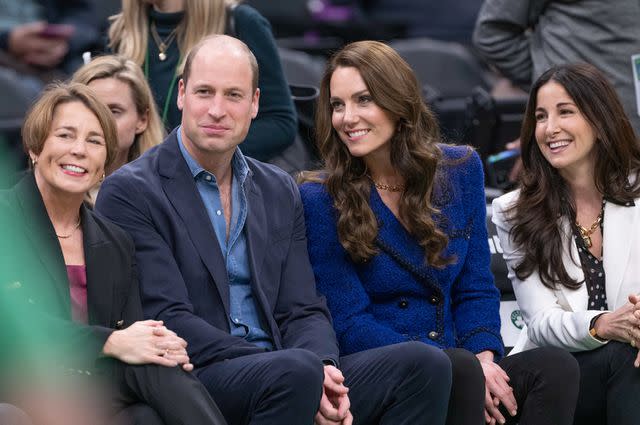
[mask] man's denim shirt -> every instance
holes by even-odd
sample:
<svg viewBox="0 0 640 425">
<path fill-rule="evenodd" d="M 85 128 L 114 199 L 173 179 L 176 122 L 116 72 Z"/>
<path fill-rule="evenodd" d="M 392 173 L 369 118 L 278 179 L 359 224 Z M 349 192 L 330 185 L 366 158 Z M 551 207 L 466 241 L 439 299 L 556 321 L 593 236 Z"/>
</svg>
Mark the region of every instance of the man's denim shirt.
<svg viewBox="0 0 640 425">
<path fill-rule="evenodd" d="M 246 236 L 244 228 L 247 215 L 247 201 L 244 186 L 249 170 L 248 165 L 241 151 L 237 147 L 232 159 L 232 175 L 231 197 L 232 213 L 229 237 L 226 241 L 226 223 L 221 201 L 220 195 L 215 176 L 201 167 L 185 148 L 182 140 L 181 127 L 177 132 L 180 150 L 193 176 L 198 190 L 206 209 L 224 257 L 229 281 L 230 297 L 230 315 L 229 320 L 231 335 L 240 337 L 255 344 L 269 349 L 273 349 L 272 339 L 265 330 L 264 322 L 261 317 L 252 293 L 251 280 Z"/>
</svg>

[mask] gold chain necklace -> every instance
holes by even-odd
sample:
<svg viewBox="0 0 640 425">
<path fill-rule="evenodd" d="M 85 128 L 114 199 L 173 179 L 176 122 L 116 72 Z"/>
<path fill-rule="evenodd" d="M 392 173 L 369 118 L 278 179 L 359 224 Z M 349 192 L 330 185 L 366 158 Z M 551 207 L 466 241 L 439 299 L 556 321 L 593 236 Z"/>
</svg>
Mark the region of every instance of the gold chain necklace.
<svg viewBox="0 0 640 425">
<path fill-rule="evenodd" d="M 583 240 L 587 248 L 592 248 L 592 243 L 591 236 L 599 226 L 602 220 L 603 214 L 603 210 L 601 210 L 600 213 L 594 223 L 592 223 L 590 227 L 586 228 L 582 226 L 576 221 L 576 225 Z"/>
<path fill-rule="evenodd" d="M 387 191 L 392 192 L 402 192 L 406 189 L 404 185 L 390 185 L 382 183 L 379 183 L 372 180 L 374 184 L 374 186 L 378 189 Z"/>
<path fill-rule="evenodd" d="M 156 27 L 155 22 L 152 22 L 150 28 L 152 37 L 154 41 L 158 48 L 159 52 L 158 57 L 160 61 L 165 61 L 167 58 L 166 50 L 170 47 L 177 34 L 178 27 L 174 28 L 167 37 L 163 41 L 160 37 Z"/>
<path fill-rule="evenodd" d="M 81 222 L 81 220 L 79 216 L 78 220 L 73 229 L 69 234 L 65 235 L 58 235 L 56 232 L 56 236 L 61 239 L 67 239 L 71 237 L 76 231 L 79 227 Z"/>
</svg>

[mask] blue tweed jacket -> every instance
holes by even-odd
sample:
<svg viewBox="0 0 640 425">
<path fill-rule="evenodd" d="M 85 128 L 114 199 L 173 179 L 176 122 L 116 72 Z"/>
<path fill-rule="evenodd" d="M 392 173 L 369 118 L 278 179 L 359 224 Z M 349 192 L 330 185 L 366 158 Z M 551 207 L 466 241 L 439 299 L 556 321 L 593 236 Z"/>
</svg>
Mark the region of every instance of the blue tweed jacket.
<svg viewBox="0 0 640 425">
<path fill-rule="evenodd" d="M 336 227 L 336 212 L 330 196 L 322 184 L 306 183 L 300 186 L 307 228 L 308 248 L 319 291 L 327 297 L 342 355 L 400 342 L 418 340 L 442 348 L 461 347 L 475 353 L 491 349 L 499 359 L 504 353 L 500 335 L 499 294 L 490 271 L 490 254 L 487 239 L 483 167 L 476 152 L 468 156 L 468 148 L 442 145 L 443 157 L 439 183 L 434 192 L 434 203 L 441 211 L 439 225 L 450 238 L 446 253 L 457 257 L 455 263 L 440 270 L 426 265 L 423 250 L 382 201 L 376 190 L 371 190 L 370 205 L 379 222 L 379 231 L 376 243 L 380 253 L 364 264 L 353 263 L 339 242 Z"/>
</svg>

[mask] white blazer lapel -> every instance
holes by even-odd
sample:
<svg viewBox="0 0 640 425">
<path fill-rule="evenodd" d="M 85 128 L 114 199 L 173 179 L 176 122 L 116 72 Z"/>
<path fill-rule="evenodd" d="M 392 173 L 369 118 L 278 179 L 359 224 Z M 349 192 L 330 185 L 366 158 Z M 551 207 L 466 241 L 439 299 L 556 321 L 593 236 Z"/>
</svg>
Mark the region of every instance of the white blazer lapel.
<svg viewBox="0 0 640 425">
<path fill-rule="evenodd" d="M 630 258 L 633 239 L 637 239 L 638 231 L 640 210 L 639 206 L 631 207 L 618 205 L 607 201 L 605 208 L 603 228 L 604 228 L 603 241 L 603 258 L 607 291 L 607 297 L 610 309 L 615 309 L 626 303 L 629 294 L 621 291 L 624 275 L 631 261 L 640 262 L 640 258 Z"/>
</svg>

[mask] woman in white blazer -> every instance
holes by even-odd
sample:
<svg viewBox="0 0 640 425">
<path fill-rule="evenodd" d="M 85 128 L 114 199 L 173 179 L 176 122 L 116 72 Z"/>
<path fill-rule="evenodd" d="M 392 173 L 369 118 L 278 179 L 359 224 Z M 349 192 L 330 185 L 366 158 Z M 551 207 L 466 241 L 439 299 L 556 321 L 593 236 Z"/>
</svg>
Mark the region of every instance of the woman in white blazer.
<svg viewBox="0 0 640 425">
<path fill-rule="evenodd" d="M 595 67 L 580 64 L 554 67 L 542 75 L 532 87 L 521 134 L 523 171 L 520 177 L 520 188 L 493 201 L 493 220 L 496 225 L 514 289 L 526 325 L 514 350 L 518 352 L 538 346 L 562 347 L 572 352 L 580 364 L 581 378 L 575 424 L 637 424 L 640 410 L 640 359 L 638 348 L 640 340 L 640 264 L 640 146 L 613 88 Z"/>
</svg>

